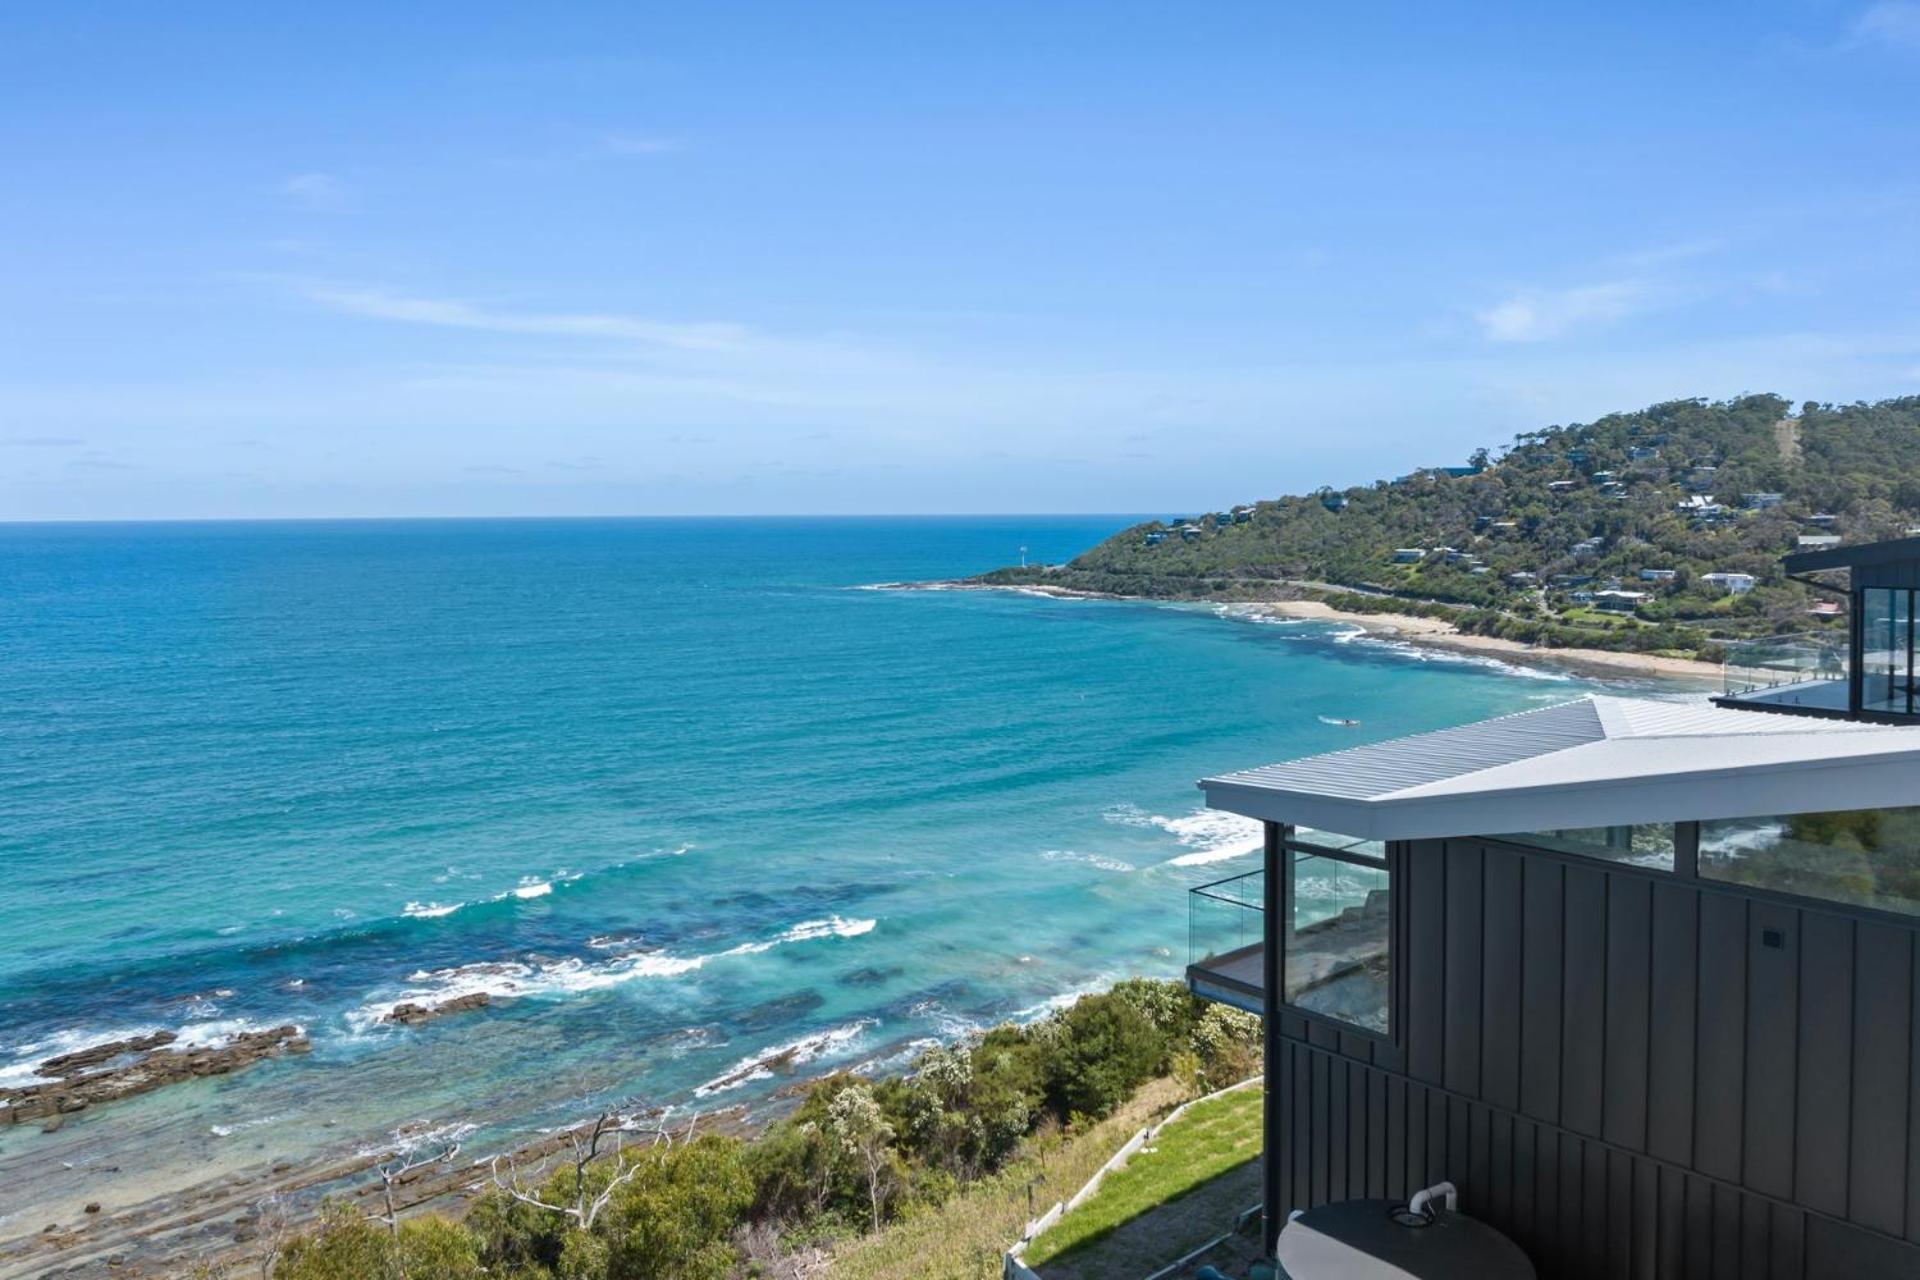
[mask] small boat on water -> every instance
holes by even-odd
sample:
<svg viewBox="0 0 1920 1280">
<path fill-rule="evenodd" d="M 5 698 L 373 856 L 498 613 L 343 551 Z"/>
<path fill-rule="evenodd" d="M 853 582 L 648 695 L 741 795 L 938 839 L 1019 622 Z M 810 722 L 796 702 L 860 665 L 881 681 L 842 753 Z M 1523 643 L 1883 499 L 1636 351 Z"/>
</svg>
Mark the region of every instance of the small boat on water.
<svg viewBox="0 0 1920 1280">
<path fill-rule="evenodd" d="M 1340 727 L 1358 727 L 1361 723 L 1359 719 L 1345 718 L 1338 718 L 1322 715 L 1317 717 L 1322 723 Z"/>
</svg>

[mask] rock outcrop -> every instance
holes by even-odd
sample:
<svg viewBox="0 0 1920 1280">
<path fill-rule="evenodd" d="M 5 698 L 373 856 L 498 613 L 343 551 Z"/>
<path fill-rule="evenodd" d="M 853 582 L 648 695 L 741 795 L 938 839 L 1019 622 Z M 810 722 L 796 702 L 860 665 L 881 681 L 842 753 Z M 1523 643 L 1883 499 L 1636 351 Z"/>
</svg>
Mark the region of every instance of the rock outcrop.
<svg viewBox="0 0 1920 1280">
<path fill-rule="evenodd" d="M 492 1001 L 489 994 L 484 991 L 461 996 L 433 1005 L 405 1002 L 397 1005 L 384 1016 L 383 1021 L 400 1025 L 415 1026 L 447 1015 L 488 1008 Z"/>
<path fill-rule="evenodd" d="M 312 1044 L 296 1025 L 287 1024 L 270 1029 L 243 1033 L 218 1046 L 172 1048 L 178 1036 L 166 1031 L 91 1047 L 44 1061 L 36 1070 L 46 1081 L 12 1089 L 0 1089 L 0 1125 L 43 1121 L 56 1128 L 58 1119 L 94 1105 L 132 1096 L 192 1078 L 226 1074 L 266 1058 L 309 1052 Z"/>
</svg>

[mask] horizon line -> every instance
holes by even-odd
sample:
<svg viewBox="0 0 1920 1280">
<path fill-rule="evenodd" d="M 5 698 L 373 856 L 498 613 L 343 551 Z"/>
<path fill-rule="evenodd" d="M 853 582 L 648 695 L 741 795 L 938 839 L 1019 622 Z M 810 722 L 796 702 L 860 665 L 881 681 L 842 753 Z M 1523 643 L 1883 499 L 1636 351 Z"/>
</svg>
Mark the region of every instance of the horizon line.
<svg viewBox="0 0 1920 1280">
<path fill-rule="evenodd" d="M 0 528 L 142 525 L 249 524 L 422 523 L 478 522 L 704 520 L 759 521 L 837 520 L 1050 519 L 1106 517 L 1142 518 L 1146 512 L 1098 511 L 954 512 L 814 513 L 659 513 L 392 515 L 90 517 L 55 517 L 32 519 L 0 518 Z"/>
</svg>

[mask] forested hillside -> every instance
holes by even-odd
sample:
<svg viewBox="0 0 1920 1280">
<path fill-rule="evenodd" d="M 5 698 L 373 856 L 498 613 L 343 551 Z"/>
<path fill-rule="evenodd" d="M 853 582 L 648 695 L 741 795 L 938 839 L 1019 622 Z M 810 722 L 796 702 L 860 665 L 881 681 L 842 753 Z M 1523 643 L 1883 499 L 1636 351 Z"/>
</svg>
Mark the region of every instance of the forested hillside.
<svg viewBox="0 0 1920 1280">
<path fill-rule="evenodd" d="M 1686 400 L 1522 434 L 1505 450 L 1363 486 L 1269 499 L 1132 527 L 1061 566 L 987 574 L 986 583 L 1022 582 L 1160 598 L 1245 599 L 1308 594 L 1375 609 L 1446 611 L 1466 629 L 1561 645 L 1707 652 L 1717 638 L 1845 625 L 1814 611 L 1827 596 L 1784 578 L 1779 559 L 1816 538 L 1863 542 L 1902 535 L 1920 523 L 1920 397 L 1839 406 L 1808 403 L 1795 410 L 1778 395 L 1751 395 L 1724 402 Z M 1338 587 L 1387 595 L 1365 603 L 1338 596 Z"/>
</svg>

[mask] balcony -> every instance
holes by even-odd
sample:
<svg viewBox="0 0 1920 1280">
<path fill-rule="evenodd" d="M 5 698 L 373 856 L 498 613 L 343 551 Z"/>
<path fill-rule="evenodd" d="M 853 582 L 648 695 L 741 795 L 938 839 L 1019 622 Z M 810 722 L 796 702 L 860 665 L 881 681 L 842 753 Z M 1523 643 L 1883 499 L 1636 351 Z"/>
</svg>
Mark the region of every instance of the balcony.
<svg viewBox="0 0 1920 1280">
<path fill-rule="evenodd" d="M 1264 918 L 1264 871 L 1255 871 L 1193 888 L 1189 893 L 1188 984 L 1196 995 L 1257 1014 L 1263 1012 Z"/>
<path fill-rule="evenodd" d="M 1724 642 L 1722 703 L 1759 710 L 1845 717 L 1849 709 L 1849 641 L 1845 629 Z"/>
</svg>

